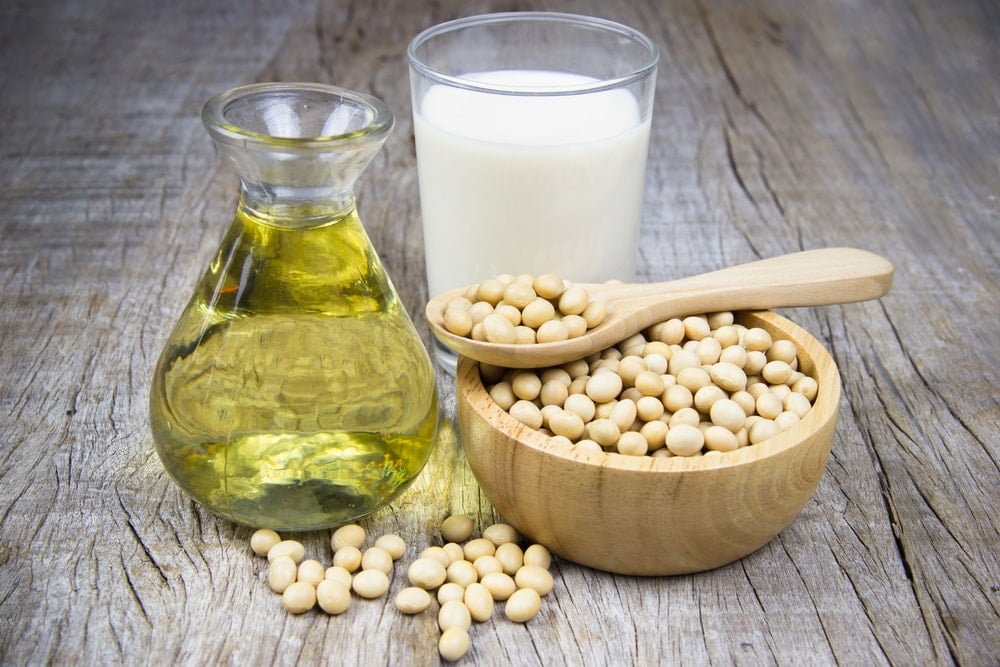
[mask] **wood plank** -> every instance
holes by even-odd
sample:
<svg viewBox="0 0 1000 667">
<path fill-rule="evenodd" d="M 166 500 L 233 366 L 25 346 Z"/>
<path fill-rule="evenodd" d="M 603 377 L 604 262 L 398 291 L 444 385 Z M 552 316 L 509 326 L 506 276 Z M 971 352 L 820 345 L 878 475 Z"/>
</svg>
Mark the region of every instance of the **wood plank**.
<svg viewBox="0 0 1000 667">
<path fill-rule="evenodd" d="M 359 207 L 367 229 L 426 343 L 430 337 L 419 316 L 427 296 L 404 44 L 420 29 L 455 16 L 491 10 L 545 8 L 606 16 L 642 28 L 662 46 L 640 261 L 642 279 L 661 280 L 805 248 L 852 244 L 886 255 L 898 266 L 894 290 L 880 302 L 787 312 L 829 348 L 840 368 L 845 390 L 833 455 L 816 495 L 790 527 L 754 555 L 712 572 L 669 578 L 629 578 L 556 562 L 556 587 L 537 618 L 522 627 L 500 617 L 473 628 L 470 664 L 994 664 L 1000 653 L 998 415 L 996 376 L 1000 303 L 1000 137 L 997 120 L 1000 11 L 993 2 L 886 0 L 864 3 L 720 0 L 432 3 L 383 2 L 197 3 L 43 0 L 0 7 L 0 91 L 4 109 L 0 140 L 0 662 L 6 664 L 262 663 L 438 664 L 433 616 L 402 618 L 386 600 L 355 601 L 345 616 L 289 616 L 267 587 L 265 566 L 246 548 L 251 530 L 221 521 L 186 499 L 169 480 L 153 451 L 146 410 L 149 377 L 161 346 L 233 213 L 236 179 L 215 154 L 198 118 L 205 99 L 233 85 L 270 79 L 322 81 L 377 94 L 396 112 L 398 127 L 360 184 Z M 406 496 L 363 522 L 373 534 L 397 532 L 410 544 L 406 559 L 439 540 L 437 526 L 450 512 L 470 513 L 482 527 L 500 519 L 481 495 L 447 422 L 435 455 Z M 327 533 L 302 535 L 311 554 L 328 558 Z M 445 419 L 455 415 L 450 379 L 439 376 Z M 390 595 L 405 585 L 400 564 Z"/>
</svg>

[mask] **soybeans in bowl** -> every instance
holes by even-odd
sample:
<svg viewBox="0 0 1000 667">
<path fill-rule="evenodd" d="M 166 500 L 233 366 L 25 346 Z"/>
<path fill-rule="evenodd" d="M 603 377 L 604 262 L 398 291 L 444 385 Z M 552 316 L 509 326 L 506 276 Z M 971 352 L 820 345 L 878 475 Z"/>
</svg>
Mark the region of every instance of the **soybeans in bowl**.
<svg viewBox="0 0 1000 667">
<path fill-rule="evenodd" d="M 655 325 L 629 348 L 562 365 L 571 382 L 588 383 L 610 373 L 618 374 L 623 388 L 610 400 L 618 385 L 604 389 L 606 400 L 593 400 L 595 413 L 581 431 L 576 423 L 571 431 L 552 430 L 554 415 L 565 416 L 570 387 L 558 413 L 539 399 L 541 419 L 520 414 L 495 386 L 514 380 L 513 373 L 460 357 L 457 376 L 457 401 L 461 438 L 470 467 L 486 496 L 510 524 L 557 555 L 589 567 L 623 574 L 662 575 L 702 571 L 733 562 L 766 544 L 795 518 L 814 492 L 825 468 L 835 430 L 840 392 L 839 374 L 831 357 L 807 331 L 774 312 L 733 314 L 731 324 L 719 324 L 711 334 L 687 332 L 705 338 L 737 335 L 739 343 L 749 342 L 749 353 L 760 345 L 753 338 L 764 333 L 771 343 L 783 340 L 775 354 L 785 358 L 794 347 L 794 362 L 772 366 L 782 372 L 765 381 L 759 354 L 743 365 L 743 377 L 712 374 L 712 367 L 721 362 L 708 352 L 697 365 L 698 371 L 670 373 L 671 358 L 691 359 L 680 350 L 695 352 L 698 343 L 654 345 L 677 335 Z M 643 402 L 647 417 L 615 414 L 615 406 L 621 403 L 641 404 L 642 391 L 622 396 L 636 385 L 631 369 L 621 367 L 627 358 L 641 356 L 640 347 L 652 345 L 667 363 L 662 394 L 663 413 L 658 415 L 650 401 Z M 735 404 L 750 410 L 746 395 L 762 394 L 761 380 L 771 393 L 806 396 L 808 407 L 795 398 L 787 405 L 763 402 L 764 414 L 744 414 L 739 425 L 730 409 Z M 722 400 L 727 408 L 718 420 L 736 439 L 720 437 L 711 408 Z M 680 390 L 681 403 L 670 402 L 667 388 L 690 383 L 691 405 L 683 405 L 688 396 Z M 684 443 L 671 442 L 670 431 L 683 424 Z M 641 430 L 653 421 L 666 425 L 651 436 Z M 539 369 L 538 378 L 559 376 L 559 370 Z M 714 390 L 698 391 L 707 374 Z M 598 421 L 612 432 L 604 437 L 594 426 Z M 571 377 L 587 362 L 586 376 Z M 785 423 L 775 426 L 779 414 L 786 414 Z M 702 393 L 702 405 L 693 400 Z"/>
</svg>

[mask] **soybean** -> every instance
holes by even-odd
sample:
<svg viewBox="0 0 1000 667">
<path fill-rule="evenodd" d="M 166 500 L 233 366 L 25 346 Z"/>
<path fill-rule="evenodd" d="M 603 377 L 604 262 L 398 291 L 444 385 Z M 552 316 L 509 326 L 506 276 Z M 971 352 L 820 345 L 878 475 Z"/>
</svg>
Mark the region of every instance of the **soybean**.
<svg viewBox="0 0 1000 667">
<path fill-rule="evenodd" d="M 519 588 L 529 588 L 533 589 L 541 596 L 547 595 L 552 589 L 554 585 L 554 580 L 548 569 L 538 565 L 526 565 L 519 569 L 514 578 L 515 582 Z"/>
<path fill-rule="evenodd" d="M 295 583 L 297 576 L 297 564 L 290 556 L 284 555 L 278 555 L 269 564 L 267 577 L 270 588 L 277 593 L 283 593 L 291 584 Z"/>
<path fill-rule="evenodd" d="M 472 565 L 477 575 L 478 581 L 487 574 L 497 572 L 504 572 L 503 566 L 499 559 L 494 555 L 484 555 L 477 558 Z"/>
<path fill-rule="evenodd" d="M 583 435 L 586 427 L 585 423 L 579 415 L 572 411 L 560 409 L 549 421 L 549 428 L 554 434 L 563 436 L 572 441 L 577 440 Z"/>
<path fill-rule="evenodd" d="M 453 582 L 465 587 L 477 581 L 479 577 L 477 572 L 473 564 L 467 560 L 460 560 L 451 563 L 446 570 L 447 581 Z"/>
<path fill-rule="evenodd" d="M 494 556 L 500 563 L 502 567 L 502 571 L 511 576 L 524 564 L 524 552 L 518 544 L 511 542 L 497 546 Z M 527 547 L 531 549 L 534 547 Z"/>
<path fill-rule="evenodd" d="M 261 556 L 266 556 L 271 548 L 281 541 L 280 535 L 275 531 L 268 529 L 259 529 L 252 534 L 250 542 L 251 548 L 256 555 Z"/>
<path fill-rule="evenodd" d="M 420 553 L 419 558 L 429 558 L 439 561 L 446 569 L 455 559 L 452 555 L 442 547 L 438 546 L 432 546 L 425 549 Z"/>
<path fill-rule="evenodd" d="M 484 318 L 482 322 L 484 336 L 486 341 L 493 343 L 504 344 L 514 344 L 517 340 L 517 335 L 515 331 L 515 325 L 508 319 L 501 314 L 493 313 Z"/>
<path fill-rule="evenodd" d="M 621 434 L 616 446 L 619 453 L 628 456 L 642 456 L 646 454 L 649 448 L 649 443 L 641 433 L 633 431 L 629 431 Z"/>
<path fill-rule="evenodd" d="M 400 536 L 393 534 L 387 534 L 379 537 L 375 542 L 375 546 L 384 549 L 394 561 L 399 559 L 404 555 L 406 547 L 405 541 Z"/>
<path fill-rule="evenodd" d="M 731 399 L 723 399 L 715 402 L 711 407 L 709 412 L 710 418 L 713 424 L 723 427 L 735 433 L 738 430 L 743 427 L 747 416 L 743 408 L 735 401 Z"/>
<path fill-rule="evenodd" d="M 536 566 L 547 569 L 551 566 L 551 555 L 548 549 L 544 546 L 540 544 L 532 544 L 524 551 L 523 564 Z"/>
<path fill-rule="evenodd" d="M 366 536 L 364 528 L 357 524 L 347 524 L 336 529 L 331 536 L 331 548 L 335 552 L 341 548 L 347 546 L 354 547 L 359 549 L 364 543 Z"/>
<path fill-rule="evenodd" d="M 584 312 L 589 302 L 589 296 L 585 288 L 575 285 L 566 289 L 560 297 L 558 303 L 559 309 L 563 314 L 570 315 L 578 315 Z"/>
<path fill-rule="evenodd" d="M 350 590 L 353 577 L 352 573 L 343 567 L 337 566 L 327 567 L 325 574 L 325 580 L 330 580 L 339 583 L 346 588 Z"/>
<path fill-rule="evenodd" d="M 353 577 L 352 586 L 353 590 L 360 596 L 367 599 L 374 599 L 386 593 L 389 587 L 389 580 L 387 574 L 381 570 L 375 569 L 370 569 L 362 571 Z"/>
<path fill-rule="evenodd" d="M 449 559 L 449 563 L 459 560 L 464 559 L 464 552 L 461 545 L 455 542 L 448 542 L 440 548 L 442 549 Z"/>
<path fill-rule="evenodd" d="M 475 538 L 467 542 L 463 547 L 464 558 L 470 562 L 474 562 L 478 557 L 486 555 L 490 556 L 495 555 L 496 549 L 496 545 L 488 539 L 484 538 Z"/>
<path fill-rule="evenodd" d="M 542 274 L 535 278 L 533 285 L 535 291 L 537 295 L 545 299 L 558 299 L 566 288 L 562 279 L 553 274 Z"/>
<path fill-rule="evenodd" d="M 704 441 L 704 437 L 701 431 L 695 426 L 687 424 L 679 424 L 669 429 L 667 433 L 665 441 L 666 447 L 674 454 L 678 456 L 691 456 L 701 451 Z"/>
<path fill-rule="evenodd" d="M 457 583 L 453 582 L 446 582 L 437 589 L 437 597 L 438 603 L 442 605 L 451 600 L 463 600 L 464 596 L 464 587 Z"/>
<path fill-rule="evenodd" d="M 389 552 L 382 547 L 374 546 L 365 550 L 362 556 L 361 563 L 362 570 L 375 569 L 383 571 L 387 575 L 391 573 L 393 568 L 393 559 Z"/>
<path fill-rule="evenodd" d="M 349 545 L 342 547 L 335 552 L 333 556 L 333 565 L 342 567 L 352 573 L 356 571 L 361 565 L 363 555 L 358 547 Z"/>
<path fill-rule="evenodd" d="M 541 597 L 537 591 L 531 588 L 521 588 L 514 592 L 506 601 L 504 608 L 505 615 L 512 621 L 520 623 L 526 622 L 535 617 L 540 609 L 541 601 Z"/>
<path fill-rule="evenodd" d="M 445 328 L 449 331 L 459 336 L 466 337 L 470 335 L 474 324 L 472 317 L 469 311 L 464 309 L 447 309 L 444 315 Z"/>
<path fill-rule="evenodd" d="M 460 627 L 466 629 L 471 628 L 472 617 L 469 609 L 466 605 L 463 600 L 449 600 L 442 605 L 438 613 L 438 625 L 441 630 L 445 631 L 453 627 Z"/>
<path fill-rule="evenodd" d="M 503 572 L 491 572 L 482 577 L 480 583 L 490 591 L 492 598 L 496 601 L 506 601 L 517 589 L 517 584 L 511 576 Z"/>
<path fill-rule="evenodd" d="M 602 403 L 613 400 L 623 390 L 623 383 L 622 378 L 615 373 L 608 372 L 594 375 L 587 381 L 586 388 L 586 394 L 596 403 Z"/>
<path fill-rule="evenodd" d="M 540 408 L 530 401 L 524 400 L 518 400 L 509 410 L 510 415 L 522 423 L 531 428 L 537 429 L 542 426 L 543 420 Z"/>
<path fill-rule="evenodd" d="M 436 588 L 446 581 L 447 577 L 447 572 L 445 566 L 439 561 L 429 557 L 421 557 L 412 562 L 408 568 L 407 573 L 409 579 L 413 585 L 429 590 Z"/>
<path fill-rule="evenodd" d="M 724 452 L 734 451 L 739 448 L 739 443 L 734 431 L 722 426 L 714 425 L 705 429 L 703 434 L 704 438 L 705 447 L 710 450 Z"/>
<path fill-rule="evenodd" d="M 442 658 L 447 661 L 458 661 L 467 653 L 470 647 L 470 638 L 467 629 L 459 627 L 452 627 L 442 633 L 438 643 L 439 653 Z"/>
<path fill-rule="evenodd" d="M 536 332 L 535 338 L 537 343 L 546 343 L 563 341 L 569 339 L 570 335 L 569 328 L 560 320 L 549 320 L 541 325 Z"/>
<path fill-rule="evenodd" d="M 315 606 L 317 599 L 317 595 L 315 586 L 307 582 L 300 581 L 292 584 L 282 592 L 282 603 L 286 610 L 294 614 L 300 614 L 310 610 Z"/>
<path fill-rule="evenodd" d="M 520 399 L 532 401 L 541 393 L 542 383 L 539 377 L 534 373 L 530 371 L 521 371 L 514 373 L 511 382 L 511 388 L 515 395 Z"/>
<path fill-rule="evenodd" d="M 315 586 L 325 579 L 326 574 L 325 569 L 321 563 L 314 559 L 303 560 L 298 566 L 297 571 L 297 581 L 302 581 L 307 582 Z"/>
<path fill-rule="evenodd" d="M 401 589 L 394 599 L 395 607 L 402 613 L 410 615 L 420 613 L 429 607 L 431 602 L 431 596 L 425 589 L 415 586 L 412 586 Z"/>
<path fill-rule="evenodd" d="M 489 619 L 492 615 L 494 608 L 494 600 L 491 592 L 483 583 L 473 583 L 466 587 L 463 598 L 463 603 L 467 608 L 473 621 L 479 622 L 483 622 Z"/>
<path fill-rule="evenodd" d="M 270 548 L 267 553 L 268 560 L 272 561 L 280 556 L 289 556 L 297 565 L 304 558 L 305 552 L 304 545 L 297 541 L 293 540 L 282 540 Z"/>
<path fill-rule="evenodd" d="M 316 600 L 322 610 L 327 613 L 333 615 L 337 615 L 344 612 L 350 607 L 351 597 L 350 589 L 338 581 L 331 579 L 325 579 L 316 586 Z"/>
</svg>

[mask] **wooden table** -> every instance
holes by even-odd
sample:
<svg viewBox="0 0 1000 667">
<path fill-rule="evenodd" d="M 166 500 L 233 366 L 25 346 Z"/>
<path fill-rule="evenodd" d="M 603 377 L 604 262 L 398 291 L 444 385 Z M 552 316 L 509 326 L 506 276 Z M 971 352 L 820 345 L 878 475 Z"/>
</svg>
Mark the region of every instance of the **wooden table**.
<svg viewBox="0 0 1000 667">
<path fill-rule="evenodd" d="M 424 338 L 425 285 L 405 46 L 418 29 L 460 15 L 495 10 L 544 8 L 605 16 L 645 30 L 662 47 L 642 234 L 640 278 L 657 281 L 805 248 L 850 245 L 884 254 L 898 267 L 893 291 L 880 301 L 787 313 L 820 339 L 838 362 L 845 389 L 832 457 L 818 491 L 795 522 L 760 551 L 716 571 L 670 578 L 634 578 L 597 572 L 560 560 L 553 565 L 556 586 L 533 621 L 519 626 L 501 617 L 474 626 L 467 664 L 941 664 L 996 665 L 1000 659 L 998 313 L 1000 309 L 1000 10 L 990 1 L 613 0 L 481 2 L 178 2 L 38 0 L 0 8 L 0 184 L 0 664 L 437 664 L 434 615 L 403 618 L 387 600 L 357 601 L 344 616 L 287 615 L 265 581 L 266 567 L 247 548 L 250 530 L 218 519 L 191 502 L 170 482 L 153 451 L 147 416 L 148 383 L 159 350 L 230 219 L 237 192 L 234 175 L 213 150 L 198 115 L 212 94 L 239 84 L 267 80 L 314 80 L 366 91 L 387 101 L 399 125 L 360 185 L 360 207 L 370 235 Z M 445 424 L 436 452 L 417 483 L 396 503 L 363 521 L 370 533 L 400 533 L 414 553 L 439 539 L 438 523 L 450 513 L 469 513 L 483 526 L 499 519 L 477 489 L 454 435 L 451 378 L 440 374 Z M 328 532 L 301 536 L 312 553 L 326 555 Z"/>
</svg>

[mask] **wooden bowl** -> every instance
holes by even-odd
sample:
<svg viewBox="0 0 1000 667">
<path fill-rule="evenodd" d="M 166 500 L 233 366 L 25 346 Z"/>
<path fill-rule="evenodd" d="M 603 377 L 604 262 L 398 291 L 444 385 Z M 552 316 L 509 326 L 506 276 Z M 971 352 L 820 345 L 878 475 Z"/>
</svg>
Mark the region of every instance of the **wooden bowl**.
<svg viewBox="0 0 1000 667">
<path fill-rule="evenodd" d="M 461 440 L 471 469 L 484 493 L 503 518 L 530 540 L 544 545 L 560 557 L 596 569 L 631 575 L 671 575 L 708 570 L 738 560 L 766 544 L 795 518 L 814 492 L 823 473 L 834 435 L 841 389 L 838 371 L 829 354 L 809 333 L 782 316 L 769 312 L 737 313 L 737 322 L 766 329 L 775 337 L 793 340 L 798 347 L 800 370 L 818 380 L 818 394 L 809 412 L 798 423 L 769 440 L 715 457 L 671 458 L 635 457 L 612 453 L 580 452 L 518 422 L 492 400 L 481 382 L 478 363 L 461 356 L 457 373 L 457 403 Z"/>
</svg>

